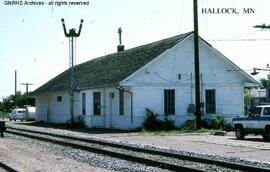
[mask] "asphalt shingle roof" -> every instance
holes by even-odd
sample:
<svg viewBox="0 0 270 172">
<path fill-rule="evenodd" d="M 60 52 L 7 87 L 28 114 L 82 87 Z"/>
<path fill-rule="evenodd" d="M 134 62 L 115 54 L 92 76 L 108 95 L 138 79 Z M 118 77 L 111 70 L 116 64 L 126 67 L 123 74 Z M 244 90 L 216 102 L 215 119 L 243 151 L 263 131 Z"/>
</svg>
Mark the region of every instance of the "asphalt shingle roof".
<svg viewBox="0 0 270 172">
<path fill-rule="evenodd" d="M 93 59 L 84 63 L 75 66 L 74 69 L 75 87 L 79 89 L 89 88 L 94 87 L 101 87 L 107 85 L 112 85 L 117 84 L 148 63 L 166 50 L 172 47 L 192 33 L 191 31 L 187 33 L 183 34 L 144 45 L 133 48 L 117 53 L 110 54 L 108 55 Z M 31 95 L 36 95 L 44 93 L 61 92 L 70 90 L 70 69 L 68 69 L 43 85 L 35 90 Z"/>
</svg>

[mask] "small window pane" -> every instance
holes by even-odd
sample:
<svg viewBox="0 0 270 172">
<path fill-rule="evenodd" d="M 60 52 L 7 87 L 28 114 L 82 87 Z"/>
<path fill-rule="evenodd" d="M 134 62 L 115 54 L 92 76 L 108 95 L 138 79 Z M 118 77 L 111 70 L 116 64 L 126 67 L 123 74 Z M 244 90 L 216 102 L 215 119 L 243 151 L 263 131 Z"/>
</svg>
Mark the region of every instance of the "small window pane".
<svg viewBox="0 0 270 172">
<path fill-rule="evenodd" d="M 270 115 L 270 108 L 264 108 L 264 115 Z"/>
<path fill-rule="evenodd" d="M 57 96 L 57 102 L 62 102 L 62 96 Z"/>
</svg>

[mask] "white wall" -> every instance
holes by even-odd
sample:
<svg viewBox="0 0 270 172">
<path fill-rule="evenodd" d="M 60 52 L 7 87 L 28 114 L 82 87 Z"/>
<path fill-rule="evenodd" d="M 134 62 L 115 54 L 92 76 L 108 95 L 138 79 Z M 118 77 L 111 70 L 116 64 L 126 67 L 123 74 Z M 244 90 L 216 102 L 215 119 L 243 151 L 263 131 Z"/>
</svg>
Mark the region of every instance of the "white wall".
<svg viewBox="0 0 270 172">
<path fill-rule="evenodd" d="M 70 118 L 70 98 L 68 93 L 53 93 L 55 94 L 51 94 L 43 95 L 35 97 L 36 101 L 36 109 L 37 121 L 41 121 L 53 123 L 67 123 Z M 57 101 L 57 96 L 62 96 L 62 101 L 60 102 Z M 75 99 L 76 101 L 76 97 L 75 95 Z M 76 105 L 73 106 L 76 107 Z"/>
<path fill-rule="evenodd" d="M 187 119 L 195 117 L 187 113 L 188 104 L 195 104 L 194 83 L 195 83 L 194 76 L 193 38 L 192 36 L 168 50 L 126 79 L 120 83 L 122 86 L 131 86 L 134 96 L 134 113 L 135 125 L 141 125 L 145 117 L 145 107 L 159 114 L 164 114 L 163 106 L 164 104 L 163 99 L 164 89 L 175 89 L 175 115 L 171 116 L 172 118 L 177 119 L 176 124 L 180 125 Z M 234 65 L 225 59 L 222 55 L 207 44 L 201 41 L 200 42 L 200 60 L 201 84 L 202 95 L 201 96 L 201 102 L 205 102 L 205 89 L 212 89 L 216 90 L 216 115 L 227 116 L 232 116 L 243 115 L 244 111 L 244 105 L 243 84 L 246 82 L 252 82 L 245 76 L 238 71 L 234 72 L 228 70 L 236 69 Z M 181 75 L 181 79 L 179 79 L 179 74 Z"/>
<path fill-rule="evenodd" d="M 176 125 L 181 125 L 188 119 L 194 118 L 194 115 L 187 113 L 188 104 L 194 104 L 195 100 L 194 87 L 194 68 L 193 45 L 193 37 L 190 36 L 172 48 L 166 51 L 152 61 L 124 80 L 119 84 L 127 90 L 132 91 L 133 95 L 133 105 L 131 105 L 131 95 L 128 91 L 124 93 L 125 100 L 124 115 L 119 115 L 119 91 L 114 87 L 109 87 L 94 89 L 83 90 L 75 95 L 75 115 L 82 115 L 81 99 L 82 93 L 86 93 L 86 109 L 85 122 L 88 127 L 100 127 L 113 128 L 130 129 L 140 127 L 146 118 L 145 107 L 161 115 L 164 115 L 164 94 L 164 89 L 175 89 L 175 115 L 169 116 L 176 121 Z M 240 72 L 232 72 L 228 70 L 237 69 L 218 52 L 204 42 L 200 41 L 200 68 L 202 75 L 201 83 L 202 97 L 202 102 L 205 102 L 205 89 L 216 89 L 216 114 L 224 116 L 234 116 L 244 114 L 243 97 L 243 83 L 252 81 Z M 51 112 L 51 119 L 55 122 L 64 122 L 68 119 L 69 109 L 69 94 L 63 94 L 63 103 L 56 102 L 56 96 L 60 94 L 54 94 L 46 97 L 42 96 L 37 97 L 37 118 L 46 121 L 46 111 L 50 106 Z M 93 92 L 101 92 L 101 115 L 93 115 Z M 114 98 L 110 98 L 110 93 L 114 93 Z M 130 111 L 133 106 L 133 113 Z"/>
<path fill-rule="evenodd" d="M 80 103 L 78 107 L 80 115 L 82 114 L 82 102 L 81 104 L 82 97 L 82 93 L 86 93 L 86 115 L 84 116 L 85 122 L 85 124 L 89 127 L 99 127 L 112 128 L 131 129 L 131 94 L 127 92 L 124 92 L 124 101 L 125 99 L 124 108 L 124 115 L 119 115 L 119 90 L 115 87 L 104 87 L 106 88 L 97 89 L 93 89 L 83 90 L 79 93 L 80 99 Z M 101 115 L 93 115 L 93 92 L 101 92 Z M 113 93 L 114 97 L 109 96 Z"/>
</svg>

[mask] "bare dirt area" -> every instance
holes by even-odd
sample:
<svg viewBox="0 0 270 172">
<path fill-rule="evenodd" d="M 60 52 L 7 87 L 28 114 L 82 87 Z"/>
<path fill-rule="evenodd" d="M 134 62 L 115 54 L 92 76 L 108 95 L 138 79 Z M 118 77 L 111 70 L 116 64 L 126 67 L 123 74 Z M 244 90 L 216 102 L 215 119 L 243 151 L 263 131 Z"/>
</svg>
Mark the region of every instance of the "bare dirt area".
<svg viewBox="0 0 270 172">
<path fill-rule="evenodd" d="M 36 171 L 43 172 L 53 172 L 51 171 L 57 172 L 70 171 L 70 172 L 74 171 L 79 172 L 88 171 L 99 172 L 108 171 L 105 169 L 98 168 L 90 166 L 86 163 L 79 162 L 75 160 L 53 154 L 54 153 L 44 151 L 44 149 L 37 147 L 37 145 L 34 146 L 23 143 L 6 137 L 7 138 L 0 138 L 0 160 L 5 163 L 12 167 L 21 172 L 32 172 Z"/>
</svg>

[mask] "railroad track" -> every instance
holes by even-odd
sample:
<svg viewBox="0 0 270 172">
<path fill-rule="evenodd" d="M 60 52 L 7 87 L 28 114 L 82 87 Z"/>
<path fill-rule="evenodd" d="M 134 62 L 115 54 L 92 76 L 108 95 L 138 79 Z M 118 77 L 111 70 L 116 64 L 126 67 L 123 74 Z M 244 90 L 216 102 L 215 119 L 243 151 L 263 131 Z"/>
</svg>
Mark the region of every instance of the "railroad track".
<svg viewBox="0 0 270 172">
<path fill-rule="evenodd" d="M 258 171 L 262 172 L 266 171 L 270 172 L 270 169 L 263 168 L 241 164 L 229 162 L 220 161 L 211 159 L 204 158 L 185 155 L 181 154 L 162 151 L 156 150 L 155 149 L 138 147 L 128 145 L 124 145 L 119 143 L 93 139 L 77 137 L 44 132 L 38 131 L 29 130 L 13 127 L 8 126 L 6 132 L 12 134 L 53 143 L 74 148 L 105 155 L 129 161 L 156 167 L 173 171 L 196 171 L 200 172 L 207 171 L 213 171 L 217 168 L 226 170 L 254 171 Z"/>
<path fill-rule="evenodd" d="M 0 161 L 0 171 L 3 171 L 6 172 L 4 171 L 9 172 L 19 172 L 17 170 L 4 163 Z"/>
</svg>

